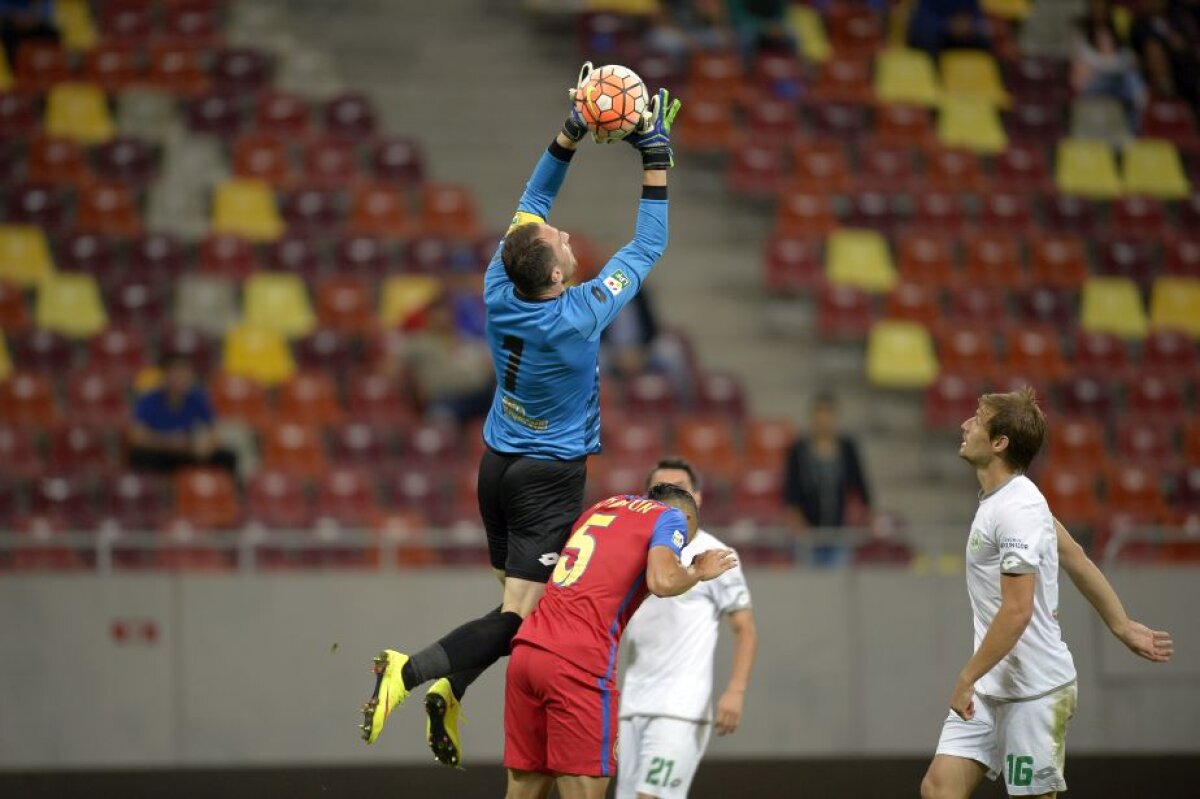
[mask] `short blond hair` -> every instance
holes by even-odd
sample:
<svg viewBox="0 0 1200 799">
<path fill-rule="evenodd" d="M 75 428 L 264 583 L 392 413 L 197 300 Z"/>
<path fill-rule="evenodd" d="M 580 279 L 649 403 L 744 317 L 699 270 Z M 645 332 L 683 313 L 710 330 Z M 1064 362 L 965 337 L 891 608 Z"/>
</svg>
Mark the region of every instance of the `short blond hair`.
<svg viewBox="0 0 1200 799">
<path fill-rule="evenodd" d="M 1045 415 L 1038 404 L 1036 393 L 1032 387 L 1026 386 L 1018 390 L 1006 393 L 992 393 L 981 396 L 980 405 L 990 414 L 986 422 L 989 438 L 993 440 L 1002 436 L 1008 437 L 1008 445 L 1002 455 L 1009 465 L 1019 471 L 1025 471 L 1040 450 L 1045 439 L 1047 426 Z"/>
</svg>

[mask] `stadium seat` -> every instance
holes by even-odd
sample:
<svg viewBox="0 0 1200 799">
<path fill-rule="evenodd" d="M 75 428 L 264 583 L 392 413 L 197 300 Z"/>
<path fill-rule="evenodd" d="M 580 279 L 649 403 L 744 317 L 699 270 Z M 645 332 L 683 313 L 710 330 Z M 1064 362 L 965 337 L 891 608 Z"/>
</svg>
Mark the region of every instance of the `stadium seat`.
<svg viewBox="0 0 1200 799">
<path fill-rule="evenodd" d="M 363 372 L 349 376 L 346 387 L 346 407 L 348 418 L 363 422 L 384 427 L 395 427 L 411 421 L 414 415 L 412 404 L 403 394 L 396 378 L 390 375 L 376 372 Z"/>
<path fill-rule="evenodd" d="M 1148 331 L 1148 325 L 1139 290 L 1136 284 L 1128 278 L 1096 277 L 1088 280 L 1083 286 L 1080 323 L 1082 330 L 1089 332 L 1112 333 L 1126 339 L 1143 339 Z"/>
<path fill-rule="evenodd" d="M 49 92 L 54 86 L 71 80 L 72 72 L 68 53 L 59 44 L 43 40 L 32 39 L 20 43 L 17 48 L 15 67 L 17 83 L 24 91 Z"/>
<path fill-rule="evenodd" d="M 60 83 L 49 89 L 46 102 L 45 130 L 49 135 L 72 139 L 87 145 L 104 143 L 114 135 L 115 127 L 108 110 L 104 93 L 99 86 L 83 83 Z"/>
<path fill-rule="evenodd" d="M 747 137 L 731 145 L 725 173 L 725 184 L 728 191 L 736 195 L 765 198 L 775 196 L 786 190 L 788 183 L 785 149 L 782 145 L 761 143 Z"/>
<path fill-rule="evenodd" d="M 790 143 L 799 129 L 799 118 L 796 103 L 792 100 L 777 99 L 767 96 L 749 105 L 742 114 L 743 128 L 751 140 L 762 144 L 779 147 Z"/>
<path fill-rule="evenodd" d="M 333 98 L 327 102 L 323 110 L 323 116 L 326 132 L 334 136 L 339 136 L 354 140 L 359 140 L 372 136 L 376 131 L 377 124 L 375 112 L 370 101 L 365 95 L 352 93 Z"/>
<path fill-rule="evenodd" d="M 1153 328 L 1178 330 L 1189 335 L 1195 339 L 1200 339 L 1200 278 L 1165 276 L 1155 280 L 1152 290 L 1150 308 L 1150 323 Z"/>
<path fill-rule="evenodd" d="M 872 321 L 871 297 L 860 289 L 846 285 L 826 285 L 821 288 L 818 294 L 817 313 L 817 329 L 820 336 L 826 338 L 845 341 L 860 341 L 865 339 Z"/>
<path fill-rule="evenodd" d="M 928 328 L 934 327 L 941 319 L 943 315 L 940 305 L 940 293 L 936 287 L 917 282 L 902 281 L 894 287 L 885 300 L 884 317 L 889 320 L 916 322 Z"/>
<path fill-rule="evenodd" d="M 836 225 L 831 202 L 827 194 L 806 190 L 800 190 L 787 193 L 781 196 L 777 204 L 775 231 L 777 235 L 795 238 L 817 238 L 829 235 Z"/>
<path fill-rule="evenodd" d="M 0 331 L 10 334 L 27 330 L 30 324 L 30 316 L 23 292 L 15 283 L 0 280 Z"/>
<path fill-rule="evenodd" d="M 821 15 L 816 9 L 792 4 L 787 10 L 784 22 L 791 37 L 797 42 L 799 50 L 805 57 L 815 63 L 822 63 L 829 58 L 832 50 Z"/>
<path fill-rule="evenodd" d="M 302 529 L 310 527 L 314 517 L 311 500 L 303 485 L 302 479 L 288 473 L 269 469 L 260 469 L 248 483 L 246 493 L 246 523 L 261 525 L 271 529 Z"/>
<path fill-rule="evenodd" d="M 1129 138 L 1129 126 L 1127 117 L 1116 98 L 1110 95 L 1091 94 L 1078 96 L 1072 101 L 1070 109 L 1070 137 L 1079 140 L 1087 140 L 1110 146 L 1119 146 Z"/>
<path fill-rule="evenodd" d="M 155 18 L 152 14 L 152 8 L 144 3 L 117 0 L 104 6 L 101 12 L 100 23 L 101 32 L 106 40 L 119 42 L 130 46 L 143 45 L 148 41 L 155 29 Z"/>
<path fill-rule="evenodd" d="M 1036 286 L 1067 289 L 1077 289 L 1085 283 L 1088 273 L 1087 259 L 1081 239 L 1076 235 L 1069 233 L 1047 233 L 1038 235 L 1030 240 L 1030 271 L 1032 283 Z"/>
<path fill-rule="evenodd" d="M 424 178 L 424 161 L 422 152 L 418 143 L 410 139 L 390 137 L 381 139 L 374 147 L 370 158 L 371 168 L 376 180 L 391 185 L 403 187 L 420 185 Z"/>
<path fill-rule="evenodd" d="M 925 51 L 905 48 L 889 48 L 880 52 L 875 60 L 874 87 L 875 100 L 883 104 L 907 104 L 929 106 L 936 104 L 940 97 L 940 89 L 933 61 Z"/>
<path fill-rule="evenodd" d="M 1025 234 L 1031 229 L 1033 217 L 1028 192 L 1008 192 L 996 190 L 982 197 L 978 223 L 981 229 L 994 233 Z"/>
<path fill-rule="evenodd" d="M 34 225 L 51 234 L 66 233 L 69 223 L 69 204 L 64 191 L 48 184 L 21 184 L 7 188 L 7 209 L 8 222 Z"/>
<path fill-rule="evenodd" d="M 227 48 L 214 53 L 210 69 L 214 87 L 219 91 L 234 94 L 255 94 L 266 86 L 270 78 L 270 62 L 268 56 L 257 50 L 246 48 Z"/>
<path fill-rule="evenodd" d="M 1098 223 L 1098 214 L 1096 206 L 1093 202 L 1077 197 L 1066 195 L 1054 194 L 1047 198 L 1043 222 L 1044 229 L 1051 233 L 1073 233 L 1084 237 L 1092 235 L 1096 232 Z"/>
<path fill-rule="evenodd" d="M 108 287 L 121 279 L 124 272 L 123 265 L 117 255 L 113 240 L 95 233 L 73 233 L 57 241 L 55 263 L 59 270 L 73 272 L 84 272 L 93 276 L 102 287 Z"/>
<path fill-rule="evenodd" d="M 1001 233 L 985 230 L 971 236 L 966 242 L 965 276 L 969 284 L 997 289 L 1017 289 L 1027 284 L 1028 278 L 1021 264 L 1021 254 L 1019 240 L 1014 238 L 1013 233 Z"/>
<path fill-rule="evenodd" d="M 120 429 L 128 419 L 131 406 L 125 394 L 125 387 L 128 383 L 129 376 L 111 372 L 98 363 L 91 363 L 86 370 L 71 373 L 68 378 L 66 388 L 67 401 L 66 406 L 70 420 L 81 424 L 98 426 L 108 429 Z"/>
<path fill-rule="evenodd" d="M 108 93 L 115 93 L 133 87 L 142 77 L 137 50 L 120 44 L 101 44 L 85 52 L 80 76 L 84 81 L 95 84 Z"/>
<path fill-rule="evenodd" d="M 1165 376 L 1158 374 L 1143 374 L 1136 377 L 1129 386 L 1127 415 L 1165 422 L 1170 420 L 1183 421 L 1189 410 L 1181 386 L 1182 380 L 1180 376 Z"/>
<path fill-rule="evenodd" d="M 244 280 L 259 268 L 259 260 L 257 250 L 246 238 L 232 234 L 209 234 L 199 245 L 199 266 L 202 273 L 238 281 Z"/>
<path fill-rule="evenodd" d="M 1078 470 L 1063 468 L 1046 469 L 1039 485 L 1056 518 L 1069 528 L 1095 529 L 1101 521 L 1102 509 L 1097 497 L 1095 471 L 1089 468 Z"/>
<path fill-rule="evenodd" d="M 135 188 L 144 187 L 152 178 L 156 169 L 155 153 L 152 147 L 144 140 L 129 136 L 119 136 L 92 150 L 96 172 L 104 180 L 127 184 Z"/>
<path fill-rule="evenodd" d="M 111 323 L 116 326 L 141 329 L 150 334 L 161 328 L 164 318 L 164 304 L 159 282 L 143 277 L 130 277 L 114 284 L 107 289 L 107 309 Z"/>
<path fill-rule="evenodd" d="M 1140 372 L 1178 379 L 1186 379 L 1200 376 L 1200 357 L 1192 336 L 1182 331 L 1171 329 L 1156 329 L 1151 332 L 1143 342 L 1138 367 Z"/>
<path fill-rule="evenodd" d="M 96 281 L 89 275 L 80 273 L 56 273 L 43 280 L 38 289 L 35 310 L 35 321 L 39 327 L 73 337 L 88 337 L 107 327 L 107 318 Z"/>
<path fill-rule="evenodd" d="M 742 382 L 735 374 L 724 372 L 703 371 L 695 375 L 694 384 L 694 405 L 697 413 L 724 419 L 728 422 L 739 422 L 745 418 L 747 409 L 747 402 Z"/>
<path fill-rule="evenodd" d="M 1136 139 L 1125 146 L 1123 154 L 1122 186 L 1125 193 L 1146 195 L 1164 200 L 1178 200 L 1188 197 L 1191 188 L 1184 172 L 1179 153 L 1170 141 L 1150 139 Z"/>
<path fill-rule="evenodd" d="M 1177 223 L 1179 228 L 1185 232 L 1197 229 L 1200 224 L 1200 192 L 1193 192 L 1187 199 L 1177 205 L 1178 219 Z"/>
<path fill-rule="evenodd" d="M 869 104 L 875 95 L 872 85 L 867 59 L 842 57 L 836 54 L 820 65 L 817 77 L 809 89 L 810 101 L 819 104 L 832 103 Z"/>
<path fill-rule="evenodd" d="M 350 339 L 339 331 L 326 328 L 318 328 L 308 336 L 295 340 L 294 344 L 295 356 L 297 363 L 301 369 L 323 371 L 340 378 L 347 369 L 358 365 L 359 357 Z"/>
<path fill-rule="evenodd" d="M 1119 464 L 1110 471 L 1106 484 L 1106 505 L 1109 513 L 1127 516 L 1135 522 L 1160 523 L 1168 521 L 1170 516 L 1165 500 L 1157 471 L 1130 464 Z"/>
<path fill-rule="evenodd" d="M 1050 173 L 1043 147 L 1016 142 L 996 155 L 993 162 L 995 188 L 1004 191 L 1016 192 L 1042 191 L 1051 188 Z"/>
<path fill-rule="evenodd" d="M 305 180 L 312 185 L 328 188 L 340 188 L 353 184 L 359 177 L 359 170 L 357 153 L 351 141 L 336 137 L 321 137 L 309 141 L 305 146 L 303 160 Z"/>
<path fill-rule="evenodd" d="M 194 134 L 205 134 L 230 139 L 236 137 L 242 130 L 244 122 L 240 107 L 233 97 L 221 94 L 205 94 L 190 101 L 186 107 L 186 120 L 188 130 Z"/>
<path fill-rule="evenodd" d="M 1147 290 L 1156 274 L 1157 251 L 1157 241 L 1143 238 L 1114 236 L 1101 239 L 1094 244 L 1098 255 L 1095 262 L 1095 273 L 1104 276 L 1124 277 L 1134 280 L 1142 290 Z"/>
<path fill-rule="evenodd" d="M 310 372 L 297 372 L 292 378 L 278 387 L 278 395 L 275 415 L 279 420 L 310 426 L 322 427 L 336 425 L 344 418 L 332 376 L 326 373 Z"/>
<path fill-rule="evenodd" d="M 870 331 L 867 347 L 866 366 L 867 378 L 872 385 L 883 388 L 922 388 L 931 384 L 936 378 L 939 368 L 929 331 L 924 325 L 916 322 L 896 320 L 885 320 L 875 324 Z"/>
<path fill-rule="evenodd" d="M 351 234 L 378 237 L 384 239 L 403 239 L 413 233 L 415 226 L 408 209 L 406 196 L 399 190 L 383 184 L 361 186 L 353 192 L 346 231 Z"/>
<path fill-rule="evenodd" d="M 28 369 L 49 375 L 58 375 L 68 370 L 74 363 L 76 352 L 72 341 L 63 335 L 48 329 L 37 327 L 25 334 L 11 339 L 13 357 L 20 368 Z"/>
<path fill-rule="evenodd" d="M 1061 330 L 1072 328 L 1078 317 L 1077 294 L 1074 290 L 1057 288 L 1039 285 L 1016 292 L 1014 299 L 1018 317 L 1024 322 L 1034 324 L 1047 326 Z"/>
<path fill-rule="evenodd" d="M 199 530 L 220 530 L 235 528 L 242 518 L 235 486 L 232 477 L 225 470 L 202 468 L 186 468 L 176 473 L 174 479 L 175 510 L 178 515 L 192 524 Z"/>
<path fill-rule="evenodd" d="M 1050 433 L 1047 459 L 1051 465 L 1047 467 L 1046 472 L 1062 469 L 1099 474 L 1107 468 L 1109 459 L 1109 447 L 1103 427 L 1094 419 L 1068 417 L 1058 421 L 1049 428 Z"/>
<path fill-rule="evenodd" d="M 799 294 L 816 288 L 824 279 L 820 244 L 811 238 L 775 234 L 767 243 L 765 256 L 766 284 L 769 291 L 787 294 Z"/>
<path fill-rule="evenodd" d="M 441 295 L 443 290 L 441 282 L 436 278 L 418 275 L 391 276 L 382 284 L 379 310 L 379 323 L 387 328 L 400 327 L 427 308 Z"/>
<path fill-rule="evenodd" d="M 912 186 L 916 179 L 913 167 L 911 147 L 880 142 L 871 142 L 860 150 L 856 187 L 861 191 L 872 191 L 893 193 L 906 191 Z"/>
<path fill-rule="evenodd" d="M 433 519 L 447 510 L 447 504 L 439 477 L 424 470 L 405 469 L 388 474 L 386 488 L 390 506 L 395 509 L 416 514 L 424 518 Z"/>
<path fill-rule="evenodd" d="M 0 331 L 0 382 L 7 380 L 12 373 L 14 368 L 12 359 L 10 355 L 5 337 L 2 331 Z"/>
<path fill-rule="evenodd" d="M 645 463 L 647 469 L 661 457 L 663 452 L 668 451 L 666 429 L 655 421 L 632 418 L 604 428 L 603 437 L 604 455 L 625 462 Z"/>
<path fill-rule="evenodd" d="M 189 274 L 181 277 L 176 285 L 174 315 L 174 321 L 178 326 L 194 328 L 213 336 L 220 336 L 232 325 L 237 322 L 238 314 L 235 285 L 230 279 L 202 274 Z"/>
<path fill-rule="evenodd" d="M 96 181 L 80 190 L 77 207 L 76 226 L 78 230 L 119 238 L 129 238 L 139 235 L 142 225 L 134 192 L 126 185 L 110 181 L 102 182 Z"/>
<path fill-rule="evenodd" d="M 954 248 L 951 240 L 945 237 L 910 229 L 898 237 L 897 250 L 900 273 L 904 280 L 937 287 L 944 287 L 953 284 L 956 278 L 955 271 Z"/>
<path fill-rule="evenodd" d="M 1200 238 L 1189 238 L 1170 239 L 1166 244 L 1164 274 L 1187 277 L 1200 278 Z"/>
<path fill-rule="evenodd" d="M 321 434 L 319 428 L 287 422 L 280 422 L 265 428 L 262 437 L 261 455 L 264 467 L 283 472 L 299 477 L 314 479 L 326 473 L 327 466 Z"/>
<path fill-rule="evenodd" d="M 1031 325 L 1023 325 L 1009 331 L 1006 341 L 1006 369 L 1026 378 L 1030 378 L 1040 383 L 1059 381 L 1067 376 L 1067 364 L 1062 355 L 1058 332 L 1054 328 Z"/>
<path fill-rule="evenodd" d="M 273 386 L 289 379 L 295 371 L 294 362 L 286 339 L 276 330 L 244 324 L 239 324 L 229 329 L 224 340 L 222 367 L 227 372 L 248 377 L 268 386 Z"/>
<path fill-rule="evenodd" d="M 828 35 L 833 47 L 838 53 L 866 57 L 876 52 L 884 43 L 883 19 L 871 9 L 854 4 L 829 4 L 825 11 L 825 22 L 828 28 Z M 802 51 L 808 56 L 808 51 Z"/>
<path fill-rule="evenodd" d="M 644 373 L 635 376 L 627 381 L 625 388 L 625 410 L 632 418 L 649 418 L 661 420 L 672 417 L 678 411 L 679 401 L 674 387 L 666 376 L 655 373 Z"/>
<path fill-rule="evenodd" d="M 246 325 L 273 331 L 289 339 L 306 335 L 312 332 L 316 323 L 304 282 L 296 275 L 273 273 L 258 273 L 247 279 L 243 289 L 244 297 L 243 320 Z"/>
<path fill-rule="evenodd" d="M 904 219 L 905 205 L 901 196 L 875 191 L 863 191 L 856 193 L 849 198 L 849 207 L 842 217 L 842 223 L 845 227 L 863 229 L 886 236 L 894 235 Z"/>
<path fill-rule="evenodd" d="M 1075 138 L 1061 140 L 1057 146 L 1056 165 L 1056 186 L 1061 193 L 1085 198 L 1103 200 L 1113 199 L 1121 194 L 1122 189 L 1118 176 L 1114 156 L 1108 145 L 1102 142 Z"/>
<path fill-rule="evenodd" d="M 943 370 L 926 390 L 923 405 L 923 419 L 926 427 L 939 430 L 957 430 L 965 420 L 975 413 L 979 398 L 984 392 L 984 382 L 976 377 Z"/>
<path fill-rule="evenodd" d="M 235 179 L 217 186 L 212 221 L 213 232 L 237 234 L 258 242 L 274 240 L 282 234 L 284 226 L 279 214 L 269 185 L 260 181 Z"/>
<path fill-rule="evenodd" d="M 1177 99 L 1154 98 L 1143 108 L 1139 131 L 1140 135 L 1153 139 L 1165 139 L 1177 145 L 1194 142 L 1197 133 L 1194 113 L 1187 103 Z"/>
<path fill-rule="evenodd" d="M 39 451 L 33 428 L 10 421 L 6 418 L 0 425 L 0 462 L 5 463 L 5 479 L 10 480 L 27 480 L 40 473 L 44 467 L 43 459 Z"/>
<path fill-rule="evenodd" d="M 32 139 L 27 145 L 27 157 L 26 178 L 32 182 L 71 186 L 79 186 L 87 182 L 90 177 L 90 171 L 84 149 L 79 142 L 68 138 L 39 136 Z"/>
<path fill-rule="evenodd" d="M 940 54 L 939 61 L 942 95 L 948 98 L 967 98 L 983 101 L 998 108 L 1007 107 L 1012 100 L 1006 91 L 995 58 L 985 51 L 953 49 Z"/>
<path fill-rule="evenodd" d="M 272 423 L 277 416 L 268 401 L 267 394 L 263 386 L 249 377 L 223 372 L 219 372 L 210 380 L 209 393 L 216 416 L 220 419 L 237 421 L 255 428 L 261 428 Z"/>
<path fill-rule="evenodd" d="M 1162 204 L 1152 197 L 1141 195 L 1123 196 L 1114 201 L 1112 208 L 1112 229 L 1119 236 L 1133 238 L 1159 238 L 1166 227 L 1166 213 Z"/>
<path fill-rule="evenodd" d="M 454 269 L 454 254 L 463 244 L 441 237 L 425 235 L 417 235 L 409 240 L 405 249 L 405 271 L 411 274 L 442 276 Z M 572 248 L 575 249 L 574 236 L 572 236 Z M 581 274 L 592 274 L 584 270 Z M 478 273 L 476 269 L 469 270 Z"/>
<path fill-rule="evenodd" d="M 283 194 L 280 204 L 280 212 L 288 232 L 292 234 L 307 236 L 327 234 L 335 231 L 341 227 L 341 214 L 338 192 L 333 190 L 313 185 L 300 185 Z"/>
<path fill-rule="evenodd" d="M 1113 333 L 1080 330 L 1076 334 L 1071 362 L 1074 370 L 1078 374 L 1101 378 L 1122 379 L 1130 373 L 1130 361 L 1127 348 L 1122 339 Z"/>
<path fill-rule="evenodd" d="M 307 100 L 301 95 L 289 92 L 276 90 L 268 90 L 260 95 L 254 106 L 254 128 L 260 133 L 288 137 L 294 140 L 303 138 L 309 131 L 310 108 Z"/>
<path fill-rule="evenodd" d="M 349 334 L 364 334 L 374 327 L 374 312 L 367 283 L 357 278 L 348 276 L 339 276 L 325 280 L 318 286 L 316 294 L 316 314 L 318 322 L 321 326 Z"/>
<path fill-rule="evenodd" d="M 14 92 L 0 92 L 0 134 L 7 135 L 30 136 L 37 130 L 40 124 L 39 105 L 37 96 L 26 92 Z"/>
<path fill-rule="evenodd" d="M 334 468 L 317 482 L 317 497 L 314 514 L 317 525 L 335 524 L 347 528 L 371 528 L 379 523 L 380 510 L 376 501 L 374 484 L 366 472 L 349 468 Z M 360 558 L 368 553 L 357 552 Z M 332 557 L 335 552 L 323 553 Z"/>
<path fill-rule="evenodd" d="M 166 41 L 190 44 L 191 46 L 209 50 L 216 49 L 220 44 L 222 37 L 219 14 L 220 4 L 204 0 L 184 0 L 170 4 L 164 9 L 163 30 L 160 36 Z"/>
<path fill-rule="evenodd" d="M 775 464 L 752 466 L 740 470 L 733 481 L 731 497 L 735 525 L 752 524 L 758 527 L 772 527 L 782 525 L 784 517 L 783 482 L 781 462 Z M 751 554 L 743 547 L 739 551 L 741 558 Z"/>
<path fill-rule="evenodd" d="M 886 240 L 876 231 L 843 229 L 835 231 L 829 236 L 826 252 L 826 275 L 831 283 L 858 288 L 868 292 L 883 293 L 891 289 L 898 280 Z"/>
<path fill-rule="evenodd" d="M 94 477 L 111 470 L 114 465 L 104 432 L 101 428 L 86 425 L 72 421 L 49 431 L 48 461 L 50 468 L 61 474 L 74 477 Z"/>
<path fill-rule="evenodd" d="M 943 146 L 963 149 L 984 155 L 993 155 L 1004 151 L 1009 143 L 996 106 L 981 98 L 948 96 L 943 99 L 939 112 L 937 130 L 938 139 Z"/>
<path fill-rule="evenodd" d="M 970 379 L 976 378 L 986 380 L 991 378 L 999 359 L 991 333 L 970 325 L 949 327 L 936 333 L 937 355 L 942 368 L 945 372 L 954 374 Z"/>
<path fill-rule="evenodd" d="M 268 270 L 300 279 L 306 283 L 313 283 L 323 279 L 327 265 L 325 258 L 316 237 L 288 231 L 278 239 L 265 245 L 262 249 L 264 265 Z"/>
<path fill-rule="evenodd" d="M 1108 378 L 1084 374 L 1067 379 L 1062 386 L 1061 402 L 1063 413 L 1103 420 L 1109 420 L 1114 413 L 1115 403 Z"/>
<path fill-rule="evenodd" d="M 845 193 L 849 191 L 851 183 L 850 170 L 844 147 L 840 141 L 829 139 L 805 139 L 796 143 L 792 149 L 792 160 L 795 166 L 795 187 L 804 191 L 818 193 Z"/>
<path fill-rule="evenodd" d="M 1007 65 L 1006 82 L 1014 94 L 1023 101 L 1035 101 L 1051 103 L 1058 103 L 1067 99 L 1070 90 L 1066 64 L 1056 59 L 1025 56 L 1011 60 Z"/>
<path fill-rule="evenodd" d="M 730 425 L 724 420 L 701 417 L 685 417 L 674 422 L 674 438 L 676 449 L 681 457 L 695 465 L 700 472 L 715 480 L 726 481 L 738 471 L 739 462 Z"/>
<path fill-rule="evenodd" d="M 953 194 L 979 194 L 987 188 L 987 181 L 983 173 L 978 155 L 968 150 L 936 147 L 925 153 L 925 167 L 924 186 L 928 190 Z"/>
<path fill-rule="evenodd" d="M 62 529 L 78 530 L 90 530 L 95 526 L 96 512 L 92 497 L 84 481 L 80 478 L 51 470 L 46 472 L 33 482 L 30 498 L 30 510 L 34 515 L 50 519 L 58 523 Z"/>
<path fill-rule="evenodd" d="M 396 459 L 392 456 L 388 435 L 382 427 L 356 420 L 345 423 L 333 429 L 331 437 L 331 449 L 332 461 L 336 466 L 363 469 L 379 474 L 396 465 Z"/>
<path fill-rule="evenodd" d="M 383 278 L 388 271 L 391 260 L 390 250 L 381 239 L 372 236 L 350 235 L 338 240 L 334 258 L 337 271 L 344 275 L 356 276 L 374 282 Z"/>
<path fill-rule="evenodd" d="M 789 420 L 757 417 L 749 419 L 743 429 L 743 450 L 745 462 L 750 465 L 779 469 L 783 463 L 787 453 L 796 438 L 796 428 Z"/>
<path fill-rule="evenodd" d="M 161 356 L 173 356 L 186 358 L 193 363 L 198 374 L 207 375 L 214 360 L 212 343 L 198 330 L 185 327 L 177 327 L 166 330 L 159 338 L 159 351 Z"/>
<path fill-rule="evenodd" d="M 810 123 L 819 136 L 836 138 L 846 141 L 853 141 L 871 127 L 871 119 L 867 108 L 859 103 L 823 103 L 809 106 Z"/>
<path fill-rule="evenodd" d="M 1179 430 L 1178 426 L 1169 420 L 1140 417 L 1123 418 L 1119 423 L 1116 432 L 1115 458 L 1120 463 L 1140 466 L 1161 471 L 1177 469 L 1181 463 L 1180 457 L 1176 451 L 1175 442 Z"/>
<path fill-rule="evenodd" d="M 267 134 L 252 133 L 244 135 L 234 142 L 232 154 L 233 174 L 239 179 L 263 181 L 276 187 L 286 185 L 293 177 L 293 171 L 289 155 L 287 142 L 283 137 Z"/>
<path fill-rule="evenodd" d="M 1189 465 L 1195 466 L 1200 465 L 1200 420 L 1192 420 L 1185 423 L 1184 432 L 1184 452 L 1185 458 Z"/>
</svg>

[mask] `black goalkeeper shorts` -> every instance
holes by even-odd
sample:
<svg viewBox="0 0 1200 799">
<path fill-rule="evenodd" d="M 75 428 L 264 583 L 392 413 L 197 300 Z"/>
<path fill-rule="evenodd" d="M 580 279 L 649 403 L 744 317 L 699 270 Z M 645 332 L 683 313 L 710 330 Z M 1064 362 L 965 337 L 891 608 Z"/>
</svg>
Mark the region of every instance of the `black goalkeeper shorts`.
<svg viewBox="0 0 1200 799">
<path fill-rule="evenodd" d="M 543 583 L 547 581 L 578 517 L 582 513 L 586 478 L 586 457 L 573 460 L 546 460 L 500 453 L 488 448 L 481 458 L 478 480 L 478 502 L 487 537 L 491 564 L 509 576 Z"/>
</svg>

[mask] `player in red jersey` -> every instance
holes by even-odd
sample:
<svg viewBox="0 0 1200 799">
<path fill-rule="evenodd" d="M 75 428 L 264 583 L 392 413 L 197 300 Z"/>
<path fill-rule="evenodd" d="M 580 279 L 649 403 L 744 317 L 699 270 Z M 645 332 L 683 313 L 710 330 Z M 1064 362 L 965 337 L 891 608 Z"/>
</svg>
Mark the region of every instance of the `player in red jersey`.
<svg viewBox="0 0 1200 799">
<path fill-rule="evenodd" d="M 578 518 L 537 609 L 526 619 L 514 639 L 507 675 L 505 707 L 505 764 L 509 773 L 507 799 L 544 799 L 556 782 L 562 799 L 601 799 L 615 770 L 619 696 L 615 681 L 617 649 L 625 626 L 649 592 L 661 597 L 683 594 L 699 581 L 713 579 L 737 564 L 730 550 L 710 550 L 700 554 L 686 569 L 679 562 L 679 553 L 698 530 L 698 511 L 693 496 L 678 486 L 662 484 L 653 486 L 646 497 L 616 496 L 597 503 Z"/>
</svg>

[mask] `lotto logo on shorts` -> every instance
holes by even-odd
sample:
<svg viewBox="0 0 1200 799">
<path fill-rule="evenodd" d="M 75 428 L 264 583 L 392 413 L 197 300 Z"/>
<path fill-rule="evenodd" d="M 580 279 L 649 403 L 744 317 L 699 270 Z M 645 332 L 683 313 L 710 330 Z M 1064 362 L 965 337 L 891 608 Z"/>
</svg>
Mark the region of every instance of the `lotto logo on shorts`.
<svg viewBox="0 0 1200 799">
<path fill-rule="evenodd" d="M 545 566 L 551 566 L 556 564 L 559 559 L 559 553 L 549 552 L 539 556 L 539 563 Z"/>
</svg>

